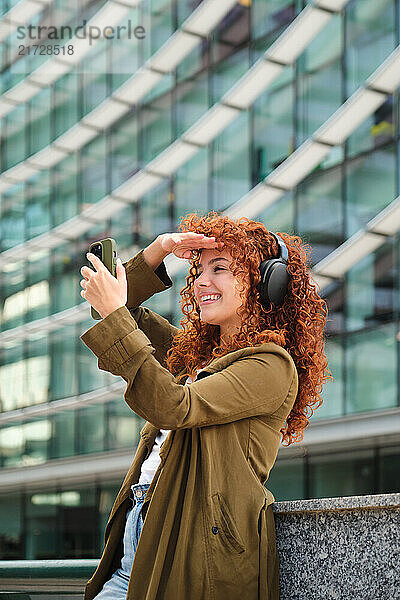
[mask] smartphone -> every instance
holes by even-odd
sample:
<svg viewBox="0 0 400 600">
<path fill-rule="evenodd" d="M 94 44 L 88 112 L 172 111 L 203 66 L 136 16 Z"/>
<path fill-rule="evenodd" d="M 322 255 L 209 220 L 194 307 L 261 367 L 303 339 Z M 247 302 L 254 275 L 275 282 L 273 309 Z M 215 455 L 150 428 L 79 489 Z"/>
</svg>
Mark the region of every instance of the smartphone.
<svg viewBox="0 0 400 600">
<path fill-rule="evenodd" d="M 88 251 L 98 257 L 111 273 L 115 278 L 116 276 L 117 250 L 116 243 L 114 239 L 110 238 L 105 238 L 105 239 L 97 241 L 91 244 Z M 91 318 L 98 320 L 102 318 L 97 311 L 91 306 Z"/>
</svg>

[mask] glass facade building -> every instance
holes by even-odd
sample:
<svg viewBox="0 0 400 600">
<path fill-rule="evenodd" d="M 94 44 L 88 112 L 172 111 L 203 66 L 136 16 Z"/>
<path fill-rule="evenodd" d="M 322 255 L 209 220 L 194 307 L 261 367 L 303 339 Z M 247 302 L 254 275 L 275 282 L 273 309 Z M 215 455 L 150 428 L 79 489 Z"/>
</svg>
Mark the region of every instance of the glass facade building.
<svg viewBox="0 0 400 600">
<path fill-rule="evenodd" d="M 94 324 L 87 304 L 80 295 L 80 271 L 89 244 L 98 239 L 114 237 L 125 260 L 152 242 L 158 234 L 175 230 L 180 216 L 193 211 L 226 211 L 272 174 L 342 106 L 400 44 L 400 0 L 357 0 L 319 3 L 326 22 L 292 63 L 273 62 L 281 69 L 276 78 L 216 134 L 172 168 L 147 166 L 192 128 L 285 33 L 308 4 L 299 0 L 241 0 L 228 4 L 205 34 L 189 33 L 188 20 L 207 0 L 148 0 L 124 2 L 50 0 L 33 8 L 25 1 L 1 0 L 0 32 L 2 69 L 0 76 L 1 158 L 0 195 L 0 559 L 95 558 L 101 554 L 104 528 L 116 494 L 133 457 L 143 422 L 124 402 L 122 380 L 97 369 L 97 360 L 78 337 Z M 381 236 L 381 243 L 323 287 L 329 310 L 326 349 L 334 380 L 325 386 L 322 405 L 312 417 L 302 443 L 281 449 L 267 485 L 278 500 L 391 492 L 400 490 L 399 301 L 400 244 L 398 232 Z M 284 189 L 277 199 L 252 214 L 270 230 L 294 233 L 311 245 L 310 260 L 313 268 L 358 232 L 399 196 L 399 101 L 396 89 L 340 143 L 290 189 Z M 174 286 L 143 304 L 180 326 L 179 290 L 184 286 L 185 270 L 173 276 Z M 189 49 L 170 71 L 156 54 L 176 35 Z M 104 34 L 88 44 L 68 33 L 84 23 L 101 25 Z M 140 187 L 141 172 L 153 185 Z M 172 51 L 164 61 L 176 60 Z"/>
</svg>

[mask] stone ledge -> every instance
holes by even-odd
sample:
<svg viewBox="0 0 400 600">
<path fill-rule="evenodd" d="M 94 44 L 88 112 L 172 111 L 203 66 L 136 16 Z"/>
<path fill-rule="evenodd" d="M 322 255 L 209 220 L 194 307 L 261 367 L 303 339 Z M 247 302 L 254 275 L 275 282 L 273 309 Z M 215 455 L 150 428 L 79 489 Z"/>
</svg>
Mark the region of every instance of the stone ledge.
<svg viewBox="0 0 400 600">
<path fill-rule="evenodd" d="M 272 504 L 272 509 L 275 514 L 282 513 L 326 512 L 331 511 L 353 510 L 369 508 L 384 508 L 395 507 L 400 508 L 400 493 L 390 493 L 388 494 L 382 494 L 358 496 L 337 497 L 316 499 L 301 500 L 276 502 Z"/>
</svg>

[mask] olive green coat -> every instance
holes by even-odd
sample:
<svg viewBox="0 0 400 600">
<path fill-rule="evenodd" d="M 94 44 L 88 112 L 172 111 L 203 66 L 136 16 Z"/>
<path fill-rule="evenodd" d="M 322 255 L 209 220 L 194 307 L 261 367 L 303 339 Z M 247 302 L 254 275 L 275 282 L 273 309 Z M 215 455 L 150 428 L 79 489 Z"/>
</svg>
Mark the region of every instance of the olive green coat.
<svg viewBox="0 0 400 600">
<path fill-rule="evenodd" d="M 279 566 L 272 509 L 273 495 L 264 485 L 276 458 L 281 437 L 280 432 L 297 396 L 298 378 L 294 362 L 288 352 L 274 343 L 267 343 L 234 351 L 211 362 L 191 385 L 181 385 L 165 367 L 165 354 L 178 330 L 165 319 L 147 308 L 138 307 L 144 300 L 172 285 L 163 263 L 154 271 L 146 264 L 142 251 L 125 264 L 128 282 L 128 302 L 84 333 L 81 338 L 97 357 L 99 368 L 120 376 L 127 382 L 125 400 L 132 410 L 147 421 L 141 432 L 134 459 L 114 503 L 105 532 L 105 547 L 98 567 L 86 587 L 84 600 L 92 600 L 119 566 L 123 551 L 123 535 L 131 485 L 138 482 L 143 462 L 150 452 L 159 429 L 171 430 L 160 450 L 161 461 L 145 497 L 144 510 L 145 518 L 130 577 L 127 600 L 279 600 Z"/>
</svg>

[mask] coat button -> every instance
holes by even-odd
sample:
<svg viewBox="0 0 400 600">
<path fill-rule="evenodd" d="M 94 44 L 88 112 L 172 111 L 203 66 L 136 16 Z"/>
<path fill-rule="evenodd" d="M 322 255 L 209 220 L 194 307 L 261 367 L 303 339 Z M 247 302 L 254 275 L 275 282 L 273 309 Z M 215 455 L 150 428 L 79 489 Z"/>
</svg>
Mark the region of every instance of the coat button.
<svg viewBox="0 0 400 600">
<path fill-rule="evenodd" d="M 213 534 L 217 534 L 218 532 L 218 527 L 214 526 L 212 528 L 212 532 Z"/>
</svg>

